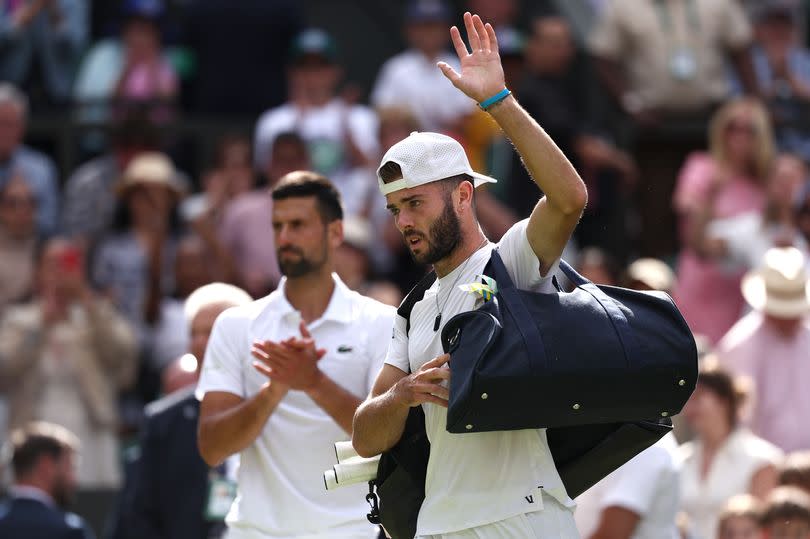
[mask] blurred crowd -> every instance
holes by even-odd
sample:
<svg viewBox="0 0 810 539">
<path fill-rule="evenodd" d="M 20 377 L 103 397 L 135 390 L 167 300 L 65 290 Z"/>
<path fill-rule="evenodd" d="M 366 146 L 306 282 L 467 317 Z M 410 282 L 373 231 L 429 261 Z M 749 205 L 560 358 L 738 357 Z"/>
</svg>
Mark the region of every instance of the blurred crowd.
<svg viewBox="0 0 810 539">
<path fill-rule="evenodd" d="M 636 537 L 665 537 L 654 530 L 678 526 L 682 537 L 701 539 L 757 538 L 761 527 L 773 537 L 810 537 L 810 395 L 804 385 L 810 378 L 810 60 L 807 2 L 800 0 L 467 0 L 412 0 L 390 4 L 392 26 L 384 32 L 400 33 L 406 48 L 378 66 L 374 86 L 364 89 L 347 79 L 341 43 L 353 29 L 310 25 L 302 3 L 289 0 L 205 0 L 4 0 L 0 6 L 0 440 L 34 421 L 57 424 L 73 434 L 35 431 L 48 456 L 79 450 L 76 470 L 77 508 L 107 537 L 126 537 L 127 491 L 137 467 L 151 401 L 195 385 L 201 352 L 193 339 L 187 297 L 210 282 L 232 283 L 257 299 L 273 291 L 281 278 L 273 242 L 269 188 L 288 172 L 308 168 L 328 176 L 343 196 L 345 237 L 335 268 L 347 286 L 394 306 L 426 270 L 412 262 L 379 194 L 375 170 L 384 151 L 413 131 L 439 131 L 462 142 L 475 169 L 500 180 L 476 196 L 480 223 L 493 241 L 529 212 L 541 194 L 493 120 L 445 79 L 435 62 L 459 63 L 449 48 L 448 28 L 469 8 L 495 26 L 508 87 L 573 162 L 589 189 L 589 205 L 564 257 L 596 283 L 666 291 L 673 296 L 701 345 L 701 372 L 697 391 L 676 423 L 677 440 L 668 438 L 590 492 L 577 513 L 584 537 L 607 537 L 617 506 L 637 516 Z M 50 148 L 26 144 L 29 120 L 67 111 L 74 120 L 102 126 L 75 141 L 86 161 L 72 170 L 60 170 Z M 250 117 L 253 132 L 223 131 L 200 168 L 169 133 L 178 123 L 198 117 Z M 4 463 L 24 475 L 37 472 L 30 456 L 19 465 L 7 444 Z"/>
</svg>

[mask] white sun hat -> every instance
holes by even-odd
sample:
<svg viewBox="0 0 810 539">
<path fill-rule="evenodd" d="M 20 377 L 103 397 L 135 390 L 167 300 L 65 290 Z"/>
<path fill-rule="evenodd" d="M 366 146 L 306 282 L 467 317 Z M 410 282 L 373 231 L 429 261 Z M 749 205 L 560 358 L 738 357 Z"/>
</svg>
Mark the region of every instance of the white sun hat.
<svg viewBox="0 0 810 539">
<path fill-rule="evenodd" d="M 485 183 L 497 183 L 496 179 L 473 171 L 463 148 L 459 142 L 448 136 L 431 132 L 412 132 L 409 136 L 392 146 L 385 154 L 377 171 L 378 180 L 381 193 L 386 195 L 402 189 L 407 189 L 466 173 L 474 179 L 474 186 L 477 187 Z M 380 168 L 388 162 L 393 162 L 399 165 L 402 171 L 402 178 L 385 184 L 380 177 Z"/>
<path fill-rule="evenodd" d="M 804 255 L 794 247 L 772 248 L 765 254 L 763 267 L 745 274 L 742 283 L 742 294 L 753 309 L 781 318 L 796 318 L 810 312 L 810 280 Z"/>
</svg>

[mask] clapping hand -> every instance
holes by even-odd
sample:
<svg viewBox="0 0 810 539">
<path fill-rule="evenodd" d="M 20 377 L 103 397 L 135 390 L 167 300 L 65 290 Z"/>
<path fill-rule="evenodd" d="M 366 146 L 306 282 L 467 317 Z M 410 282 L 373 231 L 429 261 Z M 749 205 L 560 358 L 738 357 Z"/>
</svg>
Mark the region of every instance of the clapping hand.
<svg viewBox="0 0 810 539">
<path fill-rule="evenodd" d="M 452 67 L 443 62 L 438 62 L 438 66 L 455 87 L 477 102 L 481 102 L 495 95 L 505 88 L 505 80 L 498 49 L 498 42 L 492 25 L 488 23 L 484 24 L 479 16 L 465 12 L 464 17 L 464 22 L 471 49 L 469 53 L 458 28 L 454 25 L 450 30 L 451 38 L 460 61 L 461 73 L 456 72 Z"/>
<path fill-rule="evenodd" d="M 255 341 L 250 354 L 257 360 L 252 364 L 256 370 L 269 378 L 273 383 L 277 383 L 292 389 L 306 391 L 314 388 L 323 375 L 316 363 L 325 355 L 326 350 L 316 348 L 314 340 L 302 321 L 300 327 L 301 338 L 291 337 L 281 342 L 265 341 Z"/>
</svg>

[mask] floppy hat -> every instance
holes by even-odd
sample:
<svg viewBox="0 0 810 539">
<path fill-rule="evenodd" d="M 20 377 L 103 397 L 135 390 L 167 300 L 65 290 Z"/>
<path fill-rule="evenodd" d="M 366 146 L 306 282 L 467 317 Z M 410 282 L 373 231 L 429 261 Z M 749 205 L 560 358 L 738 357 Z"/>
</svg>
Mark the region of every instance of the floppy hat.
<svg viewBox="0 0 810 539">
<path fill-rule="evenodd" d="M 765 254 L 763 267 L 746 274 L 742 282 L 742 292 L 745 299 L 753 309 L 781 318 L 793 318 L 800 317 L 810 311 L 810 277 L 807 270 L 805 257 L 795 246 L 786 248 L 772 248 Z"/>
<path fill-rule="evenodd" d="M 402 189 L 411 188 L 466 173 L 474 179 L 474 186 L 477 187 L 485 183 L 497 183 L 496 179 L 473 171 L 463 148 L 459 142 L 449 136 L 430 132 L 412 132 L 409 136 L 392 146 L 385 154 L 377 171 L 378 180 L 381 193 L 386 195 Z M 402 171 L 402 178 L 385 184 L 380 176 L 380 169 L 388 162 L 393 162 L 399 165 Z"/>
<path fill-rule="evenodd" d="M 116 193 L 120 196 L 133 187 L 139 185 L 161 185 L 171 190 L 178 196 L 185 195 L 186 187 L 179 178 L 176 170 L 170 159 L 165 154 L 158 152 L 145 152 L 135 157 L 127 166 L 122 177 L 115 187 Z"/>
</svg>

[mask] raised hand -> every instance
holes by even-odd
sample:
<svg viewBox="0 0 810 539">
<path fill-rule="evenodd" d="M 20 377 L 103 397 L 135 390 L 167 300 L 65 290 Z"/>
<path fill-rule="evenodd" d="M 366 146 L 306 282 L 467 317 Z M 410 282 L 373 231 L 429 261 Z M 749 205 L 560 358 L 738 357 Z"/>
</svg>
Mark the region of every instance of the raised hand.
<svg viewBox="0 0 810 539">
<path fill-rule="evenodd" d="M 303 322 L 300 324 L 301 338 L 292 337 L 278 343 L 270 341 L 255 341 L 252 347 L 251 354 L 256 360 L 253 365 L 256 370 L 269 378 L 274 382 L 292 389 L 306 391 L 314 388 L 323 374 L 317 366 L 318 361 L 326 354 L 325 350 L 316 348 L 314 341 Z"/>
<path fill-rule="evenodd" d="M 505 88 L 504 74 L 498 50 L 498 44 L 494 29 L 489 23 L 484 24 L 479 16 L 467 12 L 463 15 L 471 52 L 469 52 L 456 26 L 451 27 L 450 32 L 455 49 L 460 61 L 461 73 L 457 73 L 452 67 L 442 61 L 437 64 L 444 74 L 453 84 L 457 88 L 476 101 L 481 102 L 493 96 Z"/>
</svg>

